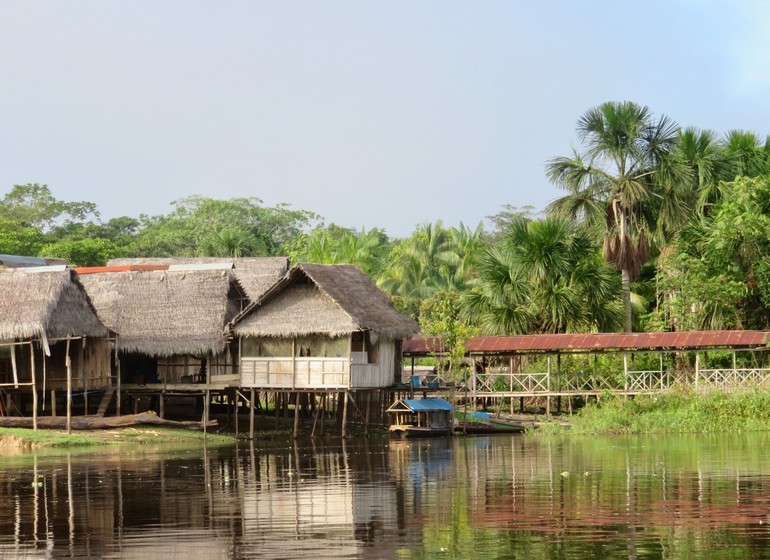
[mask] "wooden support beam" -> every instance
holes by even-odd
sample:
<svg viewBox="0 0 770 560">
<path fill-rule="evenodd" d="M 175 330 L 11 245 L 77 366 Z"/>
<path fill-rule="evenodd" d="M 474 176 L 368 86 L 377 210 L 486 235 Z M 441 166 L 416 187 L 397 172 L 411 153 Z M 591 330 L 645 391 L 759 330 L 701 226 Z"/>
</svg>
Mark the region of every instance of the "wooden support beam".
<svg viewBox="0 0 770 560">
<path fill-rule="evenodd" d="M 344 403 L 343 407 L 342 424 L 341 435 L 344 439 L 347 434 L 347 420 L 348 406 L 349 392 L 346 390 L 344 393 Z"/>
<path fill-rule="evenodd" d="M 251 404 L 250 408 L 249 425 L 249 437 L 252 441 L 254 439 L 255 421 L 255 389 L 252 387 L 250 390 L 250 400 Z"/>
<path fill-rule="evenodd" d="M 70 339 L 68 338 L 66 342 L 65 359 L 67 378 L 66 419 L 67 434 L 71 434 L 72 427 L 71 422 L 72 414 L 71 410 L 72 406 L 72 372 L 71 361 L 69 353 L 70 347 Z"/>
<path fill-rule="evenodd" d="M 294 414 L 293 437 L 296 439 L 299 435 L 299 422 L 300 400 L 300 394 L 295 392 L 295 403 Z"/>
<path fill-rule="evenodd" d="M 38 426 L 37 425 L 38 397 L 36 381 L 36 375 L 34 357 L 34 345 L 30 345 L 31 367 L 32 386 L 33 396 L 33 430 L 37 430 Z M 45 387 L 42 389 L 45 390 Z"/>
</svg>

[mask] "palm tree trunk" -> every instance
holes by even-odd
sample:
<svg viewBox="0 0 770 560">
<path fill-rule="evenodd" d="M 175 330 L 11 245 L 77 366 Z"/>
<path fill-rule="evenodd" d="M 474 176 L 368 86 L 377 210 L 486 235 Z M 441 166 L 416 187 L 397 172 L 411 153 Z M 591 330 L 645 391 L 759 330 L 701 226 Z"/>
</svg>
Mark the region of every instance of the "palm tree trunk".
<svg viewBox="0 0 770 560">
<path fill-rule="evenodd" d="M 633 328 L 632 319 L 631 296 L 630 283 L 630 271 L 626 268 L 622 268 L 621 273 L 622 291 L 625 316 L 625 332 L 632 332 Z"/>
</svg>

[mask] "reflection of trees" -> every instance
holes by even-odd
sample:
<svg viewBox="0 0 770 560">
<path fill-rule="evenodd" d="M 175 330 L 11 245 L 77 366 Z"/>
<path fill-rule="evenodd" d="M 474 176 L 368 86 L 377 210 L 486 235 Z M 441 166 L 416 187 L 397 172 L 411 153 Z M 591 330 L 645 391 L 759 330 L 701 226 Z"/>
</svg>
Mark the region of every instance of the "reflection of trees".
<svg viewBox="0 0 770 560">
<path fill-rule="evenodd" d="M 453 480 L 468 480 L 467 486 L 450 485 L 439 491 L 439 504 L 464 503 L 464 516 L 473 529 L 468 541 L 452 541 L 450 531 L 441 525 L 458 521 L 425 516 L 426 542 L 451 542 L 454 552 L 478 550 L 485 543 L 505 538 L 517 555 L 533 558 L 556 558 L 576 555 L 583 557 L 648 557 L 679 558 L 710 547 L 764 547 L 768 539 L 767 520 L 770 504 L 766 499 L 770 485 L 762 459 L 765 435 L 761 434 L 750 444 L 744 441 L 736 448 L 728 436 L 660 439 L 595 439 L 580 438 L 545 440 L 514 437 L 504 445 L 499 444 L 500 438 L 493 438 L 494 444 L 484 445 L 481 437 L 456 441 Z"/>
</svg>

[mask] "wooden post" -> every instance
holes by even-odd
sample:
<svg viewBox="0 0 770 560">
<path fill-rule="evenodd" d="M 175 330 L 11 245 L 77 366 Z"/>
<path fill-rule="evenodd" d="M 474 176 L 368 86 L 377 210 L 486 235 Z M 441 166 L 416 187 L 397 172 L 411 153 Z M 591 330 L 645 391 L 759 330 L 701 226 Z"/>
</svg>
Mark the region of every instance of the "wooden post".
<svg viewBox="0 0 770 560">
<path fill-rule="evenodd" d="M 251 404 L 250 408 L 249 427 L 249 436 L 252 441 L 254 439 L 255 419 L 255 389 L 252 387 L 250 390 L 250 402 Z"/>
<path fill-rule="evenodd" d="M 66 344 L 65 357 L 65 361 L 67 376 L 66 423 L 67 433 L 71 435 L 71 418 L 72 396 L 72 374 L 71 361 L 69 353 L 70 347 L 70 340 L 67 338 Z"/>
<path fill-rule="evenodd" d="M 81 338 L 81 344 L 79 350 L 79 368 L 80 378 L 84 388 L 84 414 L 88 416 L 89 410 L 89 406 L 88 394 L 89 388 L 88 375 L 85 369 L 85 338 Z"/>
<path fill-rule="evenodd" d="M 121 415 L 121 372 L 120 361 L 118 355 L 118 344 L 116 338 L 115 345 L 115 351 L 116 367 L 117 381 L 116 379 L 117 386 L 116 409 L 116 415 L 119 416 Z"/>
<path fill-rule="evenodd" d="M 33 391 L 33 430 L 37 431 L 37 420 L 38 398 L 36 381 L 36 377 L 34 357 L 34 348 L 33 344 L 30 344 L 31 364 L 32 389 Z M 43 391 L 46 389 L 43 387 Z"/>
<path fill-rule="evenodd" d="M 349 394 L 347 389 L 344 394 L 345 395 L 343 408 L 341 436 L 344 438 L 346 437 L 346 428 L 348 408 L 348 400 Z"/>
<path fill-rule="evenodd" d="M 628 354 L 624 352 L 623 356 L 624 376 L 624 389 L 625 395 L 627 398 L 628 394 Z"/>
<path fill-rule="evenodd" d="M 700 352 L 696 352 L 695 371 L 695 386 L 696 392 L 699 388 L 699 381 L 700 359 Z"/>
<path fill-rule="evenodd" d="M 207 434 L 207 426 L 209 419 L 210 394 L 210 389 L 206 388 L 204 395 L 203 417 L 204 435 L 204 439 Z"/>
<path fill-rule="evenodd" d="M 295 393 L 295 402 L 294 415 L 293 436 L 295 439 L 298 438 L 299 432 L 299 421 L 300 399 L 300 393 Z"/>
<path fill-rule="evenodd" d="M 12 344 L 10 348 L 11 354 L 11 362 L 14 382 L 15 388 L 19 389 L 18 388 L 19 384 L 18 375 L 18 370 L 16 360 L 16 346 Z"/>
<path fill-rule="evenodd" d="M 366 406 L 365 413 L 364 434 L 368 436 L 369 423 L 370 419 L 371 397 L 371 391 L 366 391 Z"/>
<path fill-rule="evenodd" d="M 159 415 L 162 420 L 165 416 L 164 403 L 164 396 L 165 390 L 161 389 L 159 397 Z"/>
<path fill-rule="evenodd" d="M 50 398 L 51 414 L 52 418 L 57 416 L 56 405 L 56 393 L 55 389 L 51 389 L 50 392 Z"/>
<path fill-rule="evenodd" d="M 239 433 L 239 412 L 238 408 L 239 408 L 240 395 L 236 388 L 236 390 L 233 390 L 234 401 L 233 404 L 234 411 L 235 435 L 236 439 L 238 439 Z"/>
</svg>

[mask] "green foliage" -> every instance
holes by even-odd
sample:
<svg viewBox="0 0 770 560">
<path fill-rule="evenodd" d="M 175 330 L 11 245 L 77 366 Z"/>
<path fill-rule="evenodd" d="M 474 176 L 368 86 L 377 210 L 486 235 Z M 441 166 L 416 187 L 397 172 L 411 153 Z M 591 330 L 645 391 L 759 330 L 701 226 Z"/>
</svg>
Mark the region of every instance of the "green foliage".
<svg viewBox="0 0 770 560">
<path fill-rule="evenodd" d="M 356 231 L 331 224 L 326 227 L 317 227 L 297 237 L 289 246 L 289 255 L 293 263 L 304 262 L 326 264 L 351 264 L 355 265 L 368 275 L 376 279 L 385 263 L 385 257 L 389 250 L 389 240 L 383 229 L 376 229 Z"/>
<path fill-rule="evenodd" d="M 721 197 L 707 216 L 692 222 L 680 232 L 670 250 L 660 257 L 657 279 L 660 293 L 657 309 L 650 318 L 652 327 L 681 330 L 704 328 L 749 328 L 762 329 L 770 325 L 768 306 L 770 302 L 770 192 L 770 177 L 743 178 L 720 185 Z"/>
<path fill-rule="evenodd" d="M 652 396 L 639 395 L 633 398 L 613 397 L 603 397 L 598 404 L 590 403 L 573 418 L 571 433 L 623 433 L 628 434 L 663 433 L 740 432 L 770 429 L 770 391 L 757 389 L 752 391 L 729 393 L 714 391 L 706 393 L 669 391 Z"/>
<path fill-rule="evenodd" d="M 389 256 L 389 266 L 384 267 L 378 279 L 378 285 L 389 294 L 403 312 L 418 318 L 422 302 L 437 294 L 448 292 L 460 293 L 468 290 L 475 282 L 478 255 L 485 246 L 483 225 L 479 224 L 474 231 L 462 224 L 457 228 L 452 227 L 446 228 L 440 220 L 435 223 L 419 226 L 410 238 L 404 240 L 392 249 Z"/>
<path fill-rule="evenodd" d="M 46 257 L 52 257 L 65 259 L 70 265 L 77 266 L 102 266 L 106 264 L 108 260 L 117 256 L 119 252 L 116 246 L 109 240 L 98 238 L 83 238 L 79 239 L 64 239 L 46 245 L 41 248 L 39 254 Z"/>
<path fill-rule="evenodd" d="M 441 294 L 437 294 L 423 303 L 420 316 L 420 327 L 424 335 L 440 337 L 443 341 L 450 377 L 456 381 L 464 378 L 463 371 L 467 344 L 471 339 L 479 334 L 479 330 L 469 324 L 461 318 L 457 294 L 452 292 L 446 292 Z"/>
<path fill-rule="evenodd" d="M 565 219 L 553 217 L 531 222 L 521 218 L 512 221 L 498 237 L 498 243 L 481 254 L 478 266 L 479 279 L 476 285 L 462 297 L 464 317 L 490 334 L 517 334 L 539 332 L 614 331 L 622 324 L 619 276 L 615 271 L 603 262 L 597 246 L 586 229 Z"/>
<path fill-rule="evenodd" d="M 175 208 L 169 215 L 155 216 L 140 215 L 140 230 L 131 251 L 138 256 L 218 256 L 227 257 L 250 256 L 277 256 L 283 254 L 293 239 L 301 234 L 317 217 L 314 213 L 301 210 L 295 211 L 282 204 L 272 208 L 261 206 L 261 200 L 254 197 L 223 200 L 194 196 L 172 202 Z"/>
</svg>

